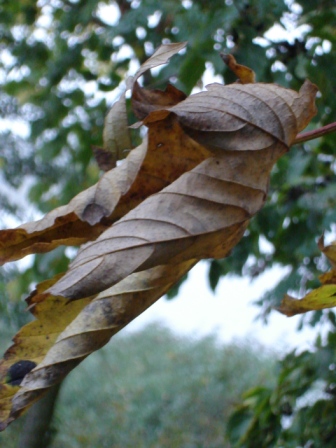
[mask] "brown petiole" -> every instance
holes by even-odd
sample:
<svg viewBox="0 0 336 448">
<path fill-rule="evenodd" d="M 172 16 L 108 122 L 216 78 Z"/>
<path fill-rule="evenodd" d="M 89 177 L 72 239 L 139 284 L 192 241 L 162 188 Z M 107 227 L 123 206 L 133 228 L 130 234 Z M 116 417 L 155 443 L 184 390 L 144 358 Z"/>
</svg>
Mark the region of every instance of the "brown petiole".
<svg viewBox="0 0 336 448">
<path fill-rule="evenodd" d="M 318 138 L 322 136 L 336 131 L 336 122 L 329 124 L 320 128 L 310 131 L 304 132 L 300 134 L 298 134 L 293 144 L 296 144 L 312 140 L 316 138 Z"/>
</svg>

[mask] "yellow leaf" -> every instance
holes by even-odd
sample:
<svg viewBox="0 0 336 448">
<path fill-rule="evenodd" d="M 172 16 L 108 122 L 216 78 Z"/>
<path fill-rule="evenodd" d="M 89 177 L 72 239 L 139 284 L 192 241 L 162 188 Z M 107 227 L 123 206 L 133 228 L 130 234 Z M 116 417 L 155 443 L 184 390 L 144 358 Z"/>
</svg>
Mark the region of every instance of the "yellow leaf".
<svg viewBox="0 0 336 448">
<path fill-rule="evenodd" d="M 334 285 L 325 285 L 318 288 L 307 294 L 304 298 L 300 299 L 296 299 L 288 295 L 285 296 L 280 306 L 277 310 L 289 317 L 292 316 L 310 311 L 317 310 L 321 310 L 326 308 L 330 308 L 336 306 L 336 284 Z"/>
<path fill-rule="evenodd" d="M 324 236 L 322 235 L 318 242 L 318 247 L 326 256 L 332 265 L 332 269 L 330 271 L 319 276 L 322 286 L 310 292 L 304 297 L 301 299 L 296 299 L 288 295 L 285 296 L 277 310 L 286 315 L 290 316 L 315 310 L 320 310 L 336 306 L 336 243 L 335 241 L 326 247 L 324 244 Z"/>
<path fill-rule="evenodd" d="M 221 56 L 226 65 L 231 69 L 229 70 L 233 71 L 235 73 L 239 80 L 242 84 L 254 83 L 255 81 L 255 75 L 254 71 L 247 67 L 243 65 L 237 64 L 236 60 L 235 59 L 231 54 L 227 54 L 221 53 Z"/>
<path fill-rule="evenodd" d="M 8 372 L 12 365 L 22 360 L 33 362 L 38 365 L 44 358 L 46 353 L 54 344 L 58 336 L 86 305 L 92 299 L 87 299 L 80 301 L 69 303 L 64 297 L 54 297 L 44 293 L 46 290 L 59 279 L 60 274 L 52 279 L 40 283 L 27 299 L 28 304 L 32 313 L 36 319 L 23 327 L 13 340 L 14 344 L 7 350 L 0 364 L 0 421 L 5 421 L 9 416 L 11 408 L 11 401 L 13 397 L 18 390 L 18 387 L 7 384 L 8 378 Z M 4 428 L 0 423 L 0 430 Z"/>
</svg>

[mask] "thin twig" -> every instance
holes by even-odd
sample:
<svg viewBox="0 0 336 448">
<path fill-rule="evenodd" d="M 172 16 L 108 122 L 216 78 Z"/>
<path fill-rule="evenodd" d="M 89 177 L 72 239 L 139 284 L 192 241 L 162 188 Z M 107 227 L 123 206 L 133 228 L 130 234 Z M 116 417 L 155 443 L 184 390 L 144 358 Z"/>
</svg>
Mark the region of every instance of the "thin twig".
<svg viewBox="0 0 336 448">
<path fill-rule="evenodd" d="M 297 135 L 297 136 L 293 144 L 296 144 L 312 140 L 313 139 L 318 138 L 322 136 L 336 131 L 336 122 L 329 124 L 320 128 L 316 129 L 312 131 L 308 131 Z"/>
</svg>

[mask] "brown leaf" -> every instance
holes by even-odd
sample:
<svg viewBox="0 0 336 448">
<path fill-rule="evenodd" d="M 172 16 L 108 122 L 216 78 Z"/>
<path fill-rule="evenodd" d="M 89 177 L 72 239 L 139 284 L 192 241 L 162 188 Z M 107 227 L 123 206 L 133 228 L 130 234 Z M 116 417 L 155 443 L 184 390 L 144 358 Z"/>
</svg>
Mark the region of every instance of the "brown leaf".
<svg viewBox="0 0 336 448">
<path fill-rule="evenodd" d="M 270 171 L 278 158 L 287 150 L 297 134 L 315 113 L 314 100 L 316 88 L 307 82 L 299 93 L 268 84 L 254 84 L 226 86 L 210 85 L 209 90 L 180 101 L 177 92 L 154 94 L 144 94 L 142 113 L 148 129 L 148 143 L 132 151 L 123 164 L 105 175 L 102 180 L 76 203 L 87 220 L 112 226 L 101 234 L 97 240 L 82 247 L 67 273 L 58 279 L 42 284 L 28 301 L 37 319 L 34 325 L 24 327 L 17 335 L 0 368 L 3 380 L 0 389 L 0 405 L 3 428 L 21 413 L 49 387 L 59 381 L 86 356 L 103 345 L 119 330 L 161 296 L 201 258 L 221 258 L 227 255 L 242 236 L 250 218 L 260 209 L 266 198 Z M 38 365 L 24 376 L 20 389 L 7 383 L 8 373 L 22 358 Z M 176 47 L 157 52 L 156 63 L 180 48 Z M 51 322 L 51 310 L 63 317 L 55 323 Z M 47 339 L 46 330 L 50 326 L 54 337 L 51 342 Z M 109 187 L 112 182 L 117 182 L 117 187 Z M 82 300 L 72 300 L 68 303 L 65 298 Z M 132 165 L 132 157 L 138 158 Z M 153 60 L 146 67 L 152 66 Z"/>
<path fill-rule="evenodd" d="M 132 105 L 134 112 L 138 118 L 142 120 L 150 113 L 156 110 L 161 110 L 168 107 L 172 106 L 186 99 L 186 95 L 169 83 L 165 91 L 157 90 L 148 90 L 140 87 L 137 81 L 134 85 L 132 95 Z"/>
<path fill-rule="evenodd" d="M 316 89 L 312 84 L 303 87 L 303 92 L 298 93 L 272 85 L 262 84 L 235 85 L 228 86 L 211 85 L 208 92 L 203 92 L 192 96 L 168 110 L 173 113 L 189 135 L 213 152 L 214 156 L 209 158 L 155 195 L 150 197 L 107 230 L 93 243 L 88 244 L 81 249 L 66 275 L 50 289 L 50 293 L 74 299 L 97 293 L 111 286 L 132 273 L 166 263 L 178 263 L 193 258 L 223 257 L 232 248 L 230 234 L 240 225 L 242 234 L 248 221 L 261 207 L 266 197 L 270 170 L 278 158 L 287 150 L 302 126 L 307 124 L 297 112 L 307 115 L 306 109 L 310 110 L 311 117 L 315 114 L 314 100 Z M 157 125 L 157 111 L 150 114 L 145 121 L 150 128 Z M 222 251 L 217 249 L 222 241 Z M 169 120 L 169 116 L 161 121 Z"/>
<path fill-rule="evenodd" d="M 189 259 L 188 262 L 172 265 L 164 265 L 130 275 L 114 286 L 99 294 L 95 298 L 63 303 L 60 298 L 45 294 L 45 285 L 41 286 L 29 299 L 30 305 L 36 304 L 38 311 L 34 313 L 38 319 L 35 326 L 39 327 L 40 321 L 44 321 L 43 308 L 51 309 L 59 299 L 61 311 L 53 341 L 44 345 L 45 357 L 36 368 L 26 375 L 20 389 L 4 384 L 0 387 L 0 407 L 3 411 L 0 426 L 0 430 L 4 429 L 9 423 L 18 417 L 32 404 L 45 393 L 46 389 L 60 381 L 74 368 L 91 353 L 105 345 L 111 337 L 144 311 L 166 292 L 198 261 Z M 15 345 L 8 350 L 13 354 L 22 354 L 21 344 L 29 348 L 30 337 L 29 324 L 19 332 Z M 15 360 L 13 355 L 3 366 L 4 377 Z M 79 308 L 80 310 L 75 317 L 72 310 L 67 315 L 67 307 L 77 303 L 76 313 Z M 25 355 L 36 361 L 40 360 L 27 351 Z M 63 325 L 68 325 L 63 332 L 58 331 Z M 241 236 L 239 228 L 236 240 Z M 69 324 L 69 318 L 74 319 Z"/>
<path fill-rule="evenodd" d="M 299 93 L 276 85 L 259 83 L 243 85 L 237 84 L 226 86 L 215 84 L 207 86 L 208 91 L 199 93 L 190 97 L 185 101 L 169 109 L 177 115 L 180 122 L 184 128 L 192 137 L 213 149 L 218 148 L 229 150 L 255 150 L 267 148 L 276 141 L 283 146 L 283 151 L 287 151 L 299 131 L 305 128 L 311 119 L 316 113 L 316 106 L 311 102 L 317 91 L 316 86 L 306 80 Z"/>
<path fill-rule="evenodd" d="M 15 229 L 4 230 L 0 231 L 0 264 L 18 259 L 32 253 L 43 253 L 52 250 L 60 245 L 80 245 L 90 240 L 94 240 L 110 225 L 137 205 L 148 196 L 160 190 L 176 179 L 182 173 L 191 169 L 210 154 L 194 141 L 186 136 L 176 121 L 170 119 L 163 123 L 157 123 L 150 131 L 150 140 L 148 148 L 145 140 L 140 146 L 129 153 L 123 164 L 104 174 L 98 183 L 78 195 L 67 205 L 57 208 L 38 221 L 25 224 Z M 185 43 L 164 45 L 138 70 L 133 82 L 148 69 L 167 62 L 169 58 L 185 46 Z M 176 90 L 172 87 L 167 90 L 167 105 L 171 104 L 171 92 Z M 161 102 L 166 94 L 162 93 Z"/>
<path fill-rule="evenodd" d="M 41 253 L 49 251 L 62 244 L 73 245 L 79 245 L 91 239 L 95 239 L 107 226 L 100 223 L 101 219 L 112 214 L 119 202 L 120 198 L 124 198 L 138 174 L 140 168 L 147 153 L 147 146 L 145 142 L 130 153 L 124 164 L 106 173 L 96 185 L 78 194 L 68 205 L 57 208 L 38 221 L 25 224 L 16 229 L 4 230 L 0 232 L 0 262 L 3 263 L 21 258 L 30 253 Z"/>
<path fill-rule="evenodd" d="M 148 69 L 167 63 L 170 58 L 186 46 L 186 42 L 182 43 L 175 43 L 162 46 L 143 64 L 128 84 L 132 91 L 132 105 L 135 115 L 142 120 L 150 113 L 156 110 L 161 110 L 174 105 L 186 99 L 186 95 L 169 83 L 164 91 L 156 89 L 149 89 L 141 88 L 137 81 L 139 77 L 143 75 Z"/>
<path fill-rule="evenodd" d="M 177 178 L 180 174 L 193 167 L 209 155 L 208 151 L 185 134 L 176 120 L 171 119 L 163 123 L 157 123 L 150 131 L 150 141 L 148 147 L 145 141 L 137 148 L 131 151 L 123 164 L 104 174 L 98 183 L 77 195 L 68 205 L 57 208 L 38 221 L 25 224 L 15 229 L 4 230 L 0 231 L 0 264 L 21 258 L 31 253 L 40 253 L 47 252 L 61 245 L 79 245 L 96 238 L 111 224 L 137 205 L 145 198 L 161 189 Z M 164 133 L 168 135 L 163 138 Z"/>
<path fill-rule="evenodd" d="M 334 271 L 335 268 L 336 270 L 336 241 L 334 241 L 330 244 L 326 246 L 325 247 L 324 240 L 324 235 L 322 235 L 318 242 L 318 246 L 319 248 L 328 259 Z"/>
</svg>

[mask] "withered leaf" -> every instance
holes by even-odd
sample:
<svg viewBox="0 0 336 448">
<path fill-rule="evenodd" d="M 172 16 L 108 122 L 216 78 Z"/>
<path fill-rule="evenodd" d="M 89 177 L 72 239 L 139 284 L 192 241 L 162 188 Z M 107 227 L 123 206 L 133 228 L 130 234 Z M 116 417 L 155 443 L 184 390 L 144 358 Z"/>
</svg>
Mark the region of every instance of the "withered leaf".
<svg viewBox="0 0 336 448">
<path fill-rule="evenodd" d="M 277 159 L 287 150 L 297 134 L 308 122 L 301 117 L 310 108 L 311 116 L 315 115 L 314 99 L 317 88 L 307 81 L 299 94 L 274 85 L 256 84 L 221 86 L 216 84 L 209 86 L 209 90 L 192 96 L 167 110 L 175 115 L 185 131 L 214 154 L 190 171 L 181 176 L 169 186 L 147 199 L 104 232 L 96 241 L 85 246 L 81 249 L 66 275 L 50 289 L 50 293 L 74 299 L 97 293 L 118 282 L 131 273 L 150 268 L 163 263 L 177 263 L 193 258 L 223 257 L 227 252 L 232 230 L 240 225 L 243 233 L 248 220 L 260 209 L 266 197 L 269 173 Z M 158 123 L 157 111 L 153 111 L 144 121 L 150 127 Z M 222 251 L 212 248 L 217 247 L 222 241 Z"/>
<path fill-rule="evenodd" d="M 84 239 L 98 239 L 83 246 L 65 275 L 43 283 L 30 297 L 28 303 L 37 320 L 23 328 L 16 337 L 13 346 L 8 350 L 0 367 L 0 415 L 3 427 L 16 418 L 49 387 L 58 382 L 85 357 L 105 344 L 113 335 L 161 296 L 201 258 L 221 258 L 226 256 L 241 238 L 250 218 L 261 208 L 266 198 L 270 171 L 277 159 L 287 151 L 299 131 L 303 129 L 315 113 L 314 99 L 317 87 L 306 81 L 299 93 L 270 84 L 235 84 L 230 86 L 210 85 L 208 90 L 184 99 L 173 87 L 161 93 L 138 90 L 137 79 L 146 69 L 163 62 L 182 47 L 174 44 L 159 50 L 140 70 L 133 81 L 134 107 L 148 129 L 148 140 L 130 153 L 123 164 L 105 174 L 97 185 L 82 194 L 63 216 L 57 211 L 40 223 L 42 233 L 36 236 L 36 248 L 44 234 L 43 244 L 53 245 L 55 235 L 46 237 L 46 230 L 55 232 L 54 223 L 73 213 L 74 222 L 84 219 L 97 229 L 94 237 L 84 234 Z M 24 358 L 38 365 L 25 375 L 19 389 L 6 383 L 7 375 L 13 365 Z M 63 238 L 58 238 L 57 243 L 71 241 L 77 234 L 66 231 Z M 12 257 L 31 249 L 25 240 Z M 37 230 L 34 222 L 32 234 Z"/>
<path fill-rule="evenodd" d="M 78 301 L 68 302 L 68 306 L 72 307 L 74 303 L 83 308 L 66 328 L 61 332 L 56 328 L 55 334 L 56 340 L 46 346 L 46 356 L 32 372 L 26 375 L 17 394 L 17 389 L 12 388 L 13 405 L 6 408 L 6 420 L 0 430 L 23 413 L 28 406 L 45 393 L 46 389 L 60 381 L 89 354 L 105 345 L 113 335 L 119 331 L 132 320 L 144 311 L 166 292 L 187 272 L 191 269 L 198 260 L 191 259 L 183 263 L 172 265 L 163 265 L 137 273 L 132 274 L 114 286 L 99 294 L 92 300 L 88 299 Z M 35 304 L 39 312 L 34 309 L 37 318 L 50 301 L 51 308 L 56 301 L 62 299 L 49 295 L 45 296 L 45 285 L 29 297 L 29 305 Z M 0 406 L 2 397 L 4 403 L 8 402 L 8 391 L 5 384 L 2 390 L 0 386 Z M 22 335 L 21 340 L 29 343 L 29 327 L 27 333 Z M 241 230 L 237 228 L 236 241 L 240 238 Z M 3 390 L 7 393 L 3 399 Z M 60 319 L 61 324 L 65 319 Z M 9 365 L 14 361 L 9 360 Z M 13 346 L 14 351 L 17 347 Z"/>
<path fill-rule="evenodd" d="M 334 307 L 336 306 L 336 285 L 327 284 L 308 293 L 305 297 L 301 299 L 297 299 L 289 295 L 285 296 L 282 301 L 280 307 L 275 308 L 283 314 L 289 317 L 299 314 L 305 313 L 310 311 L 314 311 Z"/>
<path fill-rule="evenodd" d="M 9 423 L 21 415 L 24 410 L 45 393 L 48 388 L 60 381 L 89 354 L 105 345 L 113 335 L 119 331 L 132 320 L 144 311 L 160 297 L 195 264 L 197 260 L 189 260 L 188 262 L 173 266 L 158 266 L 150 270 L 134 274 L 126 278 L 115 286 L 104 291 L 94 298 L 71 302 L 67 304 L 63 303 L 61 315 L 49 322 L 47 317 L 55 317 L 53 310 L 56 301 L 62 301 L 62 298 L 49 295 L 45 296 L 45 286 L 40 288 L 29 300 L 30 305 L 35 303 L 34 314 L 39 319 L 24 327 L 16 337 L 14 344 L 7 352 L 0 368 L 0 374 L 5 381 L 0 387 L 0 430 L 4 429 Z M 27 356 L 30 347 L 30 358 L 39 363 L 31 372 L 25 375 L 18 393 L 18 388 L 7 384 L 8 371 L 14 363 L 13 357 Z M 41 350 L 34 351 L 32 344 L 41 341 L 40 348 L 44 349 L 44 356 L 41 357 Z"/>
<path fill-rule="evenodd" d="M 158 67 L 158 66 L 166 64 L 170 59 L 174 55 L 186 47 L 187 42 L 180 42 L 176 43 L 166 44 L 160 46 L 147 61 L 145 61 L 136 73 L 134 77 L 127 80 L 128 88 L 132 88 L 137 79 L 144 74 L 147 70 Z"/>
<path fill-rule="evenodd" d="M 177 178 L 182 173 L 189 170 L 207 157 L 207 151 L 183 133 L 177 122 L 172 119 L 152 127 L 148 146 L 145 140 L 138 148 L 131 151 L 127 156 L 123 164 L 104 174 L 97 184 L 82 192 L 66 205 L 58 208 L 49 213 L 39 221 L 27 223 L 15 229 L 4 230 L 0 231 L 0 264 L 19 259 L 31 253 L 42 253 L 52 250 L 60 245 L 80 245 L 88 241 L 96 239 L 105 229 L 150 195 L 160 190 Z M 184 47 L 186 43 L 163 45 L 150 59 L 150 63 L 145 63 L 139 70 L 134 78 L 134 82 L 148 69 L 167 62 L 170 58 Z M 162 92 L 161 101 L 167 93 L 168 99 L 167 104 L 172 105 L 170 89 L 166 93 Z M 119 107 L 112 110 L 118 113 Z M 166 135 L 163 142 L 162 135 Z M 124 142 L 120 148 L 126 145 Z M 130 87 L 134 88 L 131 82 Z"/>
<path fill-rule="evenodd" d="M 128 85 L 132 90 L 132 105 L 135 115 L 142 120 L 151 112 L 172 106 L 186 99 L 186 95 L 171 84 L 168 84 L 165 91 L 154 89 L 149 89 L 141 88 L 137 80 L 149 69 L 167 63 L 171 57 L 186 46 L 187 42 L 181 42 L 162 46 L 142 65 L 133 78 L 128 81 Z"/>
<path fill-rule="evenodd" d="M 8 380 L 11 378 L 14 367 L 19 362 L 23 360 L 29 361 L 30 365 L 34 364 L 37 365 L 43 360 L 47 352 L 54 344 L 58 336 L 76 317 L 91 299 L 87 299 L 70 303 L 64 298 L 47 296 L 45 292 L 60 276 L 54 278 L 40 283 L 27 300 L 33 314 L 36 319 L 23 327 L 13 340 L 14 344 L 7 350 L 0 364 L 0 430 L 5 428 L 8 424 L 7 419 L 9 416 L 12 405 L 12 398 L 18 390 L 18 384 Z"/>
</svg>

